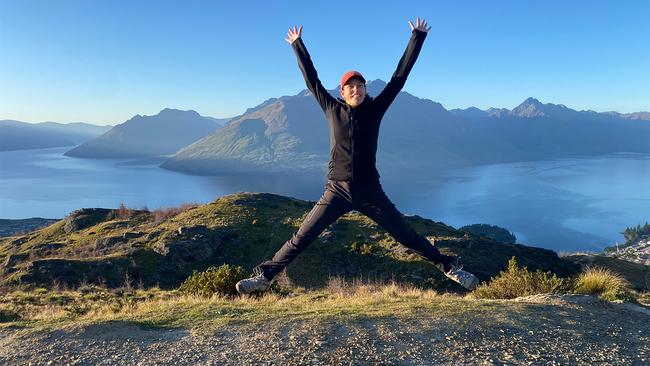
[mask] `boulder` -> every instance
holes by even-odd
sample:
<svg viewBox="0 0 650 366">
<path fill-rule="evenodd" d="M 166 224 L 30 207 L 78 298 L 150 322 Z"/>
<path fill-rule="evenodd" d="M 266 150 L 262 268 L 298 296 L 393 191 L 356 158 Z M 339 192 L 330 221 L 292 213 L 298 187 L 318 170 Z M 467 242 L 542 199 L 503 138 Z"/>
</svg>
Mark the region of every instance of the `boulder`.
<svg viewBox="0 0 650 366">
<path fill-rule="evenodd" d="M 48 255 L 61 248 L 65 245 L 61 243 L 43 243 L 37 245 L 33 247 L 32 252 L 40 256 Z"/>
<path fill-rule="evenodd" d="M 178 241 L 176 242 L 168 243 L 155 247 L 154 250 L 160 254 L 168 258 L 167 261 L 178 262 L 186 262 L 184 263 L 199 261 L 204 261 L 212 256 L 219 245 L 219 243 L 214 243 L 198 241 Z"/>
<path fill-rule="evenodd" d="M 113 211 L 109 209 L 95 208 L 85 208 L 74 211 L 69 215 L 65 219 L 64 232 L 69 233 L 80 230 L 81 230 L 107 220 L 108 215 Z"/>
<path fill-rule="evenodd" d="M 24 261 L 29 257 L 29 253 L 21 253 L 19 254 L 9 254 L 6 258 L 3 264 L 3 268 L 8 269 L 14 267 L 15 265 Z"/>
<path fill-rule="evenodd" d="M 114 247 L 119 244 L 125 243 L 128 240 L 126 240 L 121 236 L 109 236 L 111 237 L 107 237 L 96 239 L 94 245 L 94 249 L 97 251 L 105 251 Z"/>
<path fill-rule="evenodd" d="M 122 238 L 127 240 L 131 239 L 138 238 L 144 235 L 144 233 L 140 232 L 126 232 L 122 234 Z"/>
<path fill-rule="evenodd" d="M 128 258 L 119 257 L 96 260 L 78 260 L 55 258 L 34 260 L 25 267 L 25 272 L 16 280 L 26 283 L 30 283 L 36 285 L 50 285 L 55 282 L 71 286 L 76 286 L 80 284 L 84 281 L 91 283 L 103 283 L 112 287 L 121 285 L 123 283 L 126 271 L 128 270 L 131 262 Z"/>
<path fill-rule="evenodd" d="M 195 240 L 202 239 L 208 237 L 211 233 L 209 229 L 204 225 L 197 225 L 188 227 L 182 226 L 177 229 L 177 234 L 183 237 L 191 238 Z"/>
</svg>

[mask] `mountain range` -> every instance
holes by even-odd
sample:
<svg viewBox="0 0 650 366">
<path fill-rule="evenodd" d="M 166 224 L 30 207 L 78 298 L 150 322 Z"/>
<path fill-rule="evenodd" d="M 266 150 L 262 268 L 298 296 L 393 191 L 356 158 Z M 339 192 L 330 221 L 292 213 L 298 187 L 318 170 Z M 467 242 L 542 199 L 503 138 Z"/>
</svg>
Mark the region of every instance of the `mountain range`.
<svg viewBox="0 0 650 366">
<path fill-rule="evenodd" d="M 650 113 L 621 114 L 613 112 L 576 111 L 560 104 L 544 104 L 533 98 L 529 98 L 512 110 L 491 108 L 485 111 L 475 108 L 447 110 L 440 104 L 402 91 L 384 117 L 380 133 L 377 163 L 380 173 L 389 171 L 393 174 L 417 174 L 447 167 L 556 158 L 578 154 L 585 155 L 619 152 L 650 152 L 650 146 L 647 142 L 650 138 Z M 234 118 L 222 129 L 216 131 L 181 149 L 161 165 L 163 168 L 201 175 L 288 172 L 325 171 L 329 157 L 329 132 L 325 117 L 310 92 L 304 90 L 296 95 L 270 99 Z M 368 95 L 377 95 L 387 84 L 381 80 L 373 80 L 367 84 Z M 328 91 L 335 96 L 340 95 L 338 88 Z"/>
<path fill-rule="evenodd" d="M 620 152 L 650 153 L 650 112 L 622 113 L 615 112 L 576 111 L 561 104 L 542 103 L 531 96 L 511 110 L 503 108 L 479 109 L 475 107 L 447 110 L 439 103 L 401 91 L 383 118 L 379 139 L 377 165 L 380 172 L 394 175 L 434 173 L 440 168 L 520 161 L 552 159 L 576 155 L 593 155 Z M 203 116 L 192 110 L 165 109 L 153 116 L 137 115 L 101 134 L 94 129 L 95 136 L 84 135 L 82 144 L 68 151 L 65 155 L 86 158 L 134 158 L 156 156 L 165 158 L 160 167 L 190 174 L 207 175 L 325 172 L 329 158 L 329 128 L 322 111 L 308 90 L 304 90 L 295 95 L 269 99 L 233 118 L 219 119 Z M 367 93 L 375 97 L 387 84 L 381 80 L 374 80 L 367 83 Z M 0 129 L 3 133 L 3 149 L 18 138 L 5 138 L 5 131 L 14 121 L 0 121 Z M 334 96 L 340 96 L 339 87 L 328 91 Z M 73 144 L 80 139 L 61 141 L 56 143 Z M 59 135 L 50 134 L 52 141 Z M 35 148 L 47 146 L 34 144 Z"/>
<path fill-rule="evenodd" d="M 110 130 L 113 126 L 99 126 L 86 123 L 69 123 L 65 124 L 52 122 L 30 123 L 12 120 L 0 120 L 0 151 L 35 149 L 56 147 L 73 146 L 94 138 Z"/>
</svg>

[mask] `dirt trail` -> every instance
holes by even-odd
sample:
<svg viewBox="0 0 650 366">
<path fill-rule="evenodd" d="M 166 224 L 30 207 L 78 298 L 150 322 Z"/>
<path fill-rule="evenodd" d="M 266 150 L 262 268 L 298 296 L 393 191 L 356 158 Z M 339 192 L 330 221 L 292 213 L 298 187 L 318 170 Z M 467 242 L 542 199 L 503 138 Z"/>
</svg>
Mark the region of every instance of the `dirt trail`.
<svg viewBox="0 0 650 366">
<path fill-rule="evenodd" d="M 650 365 L 650 315 L 632 308 L 585 298 L 570 298 L 537 296 L 522 300 L 501 302 L 491 316 L 467 314 L 446 317 L 430 314 L 404 319 L 394 317 L 374 319 L 362 318 L 352 321 L 315 319 L 290 321 L 271 319 L 260 325 L 231 325 L 209 332 L 184 329 L 146 329 L 124 322 L 80 325 L 52 331 L 40 331 L 30 335 L 20 330 L 0 330 L 0 364 L 5 365 L 313 365 L 574 365 Z"/>
</svg>

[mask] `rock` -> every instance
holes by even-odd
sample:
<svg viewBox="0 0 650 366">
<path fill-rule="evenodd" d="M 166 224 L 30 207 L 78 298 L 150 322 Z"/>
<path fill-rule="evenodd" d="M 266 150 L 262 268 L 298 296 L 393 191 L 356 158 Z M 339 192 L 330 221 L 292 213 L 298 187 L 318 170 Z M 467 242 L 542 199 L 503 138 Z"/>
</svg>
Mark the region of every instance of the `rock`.
<svg viewBox="0 0 650 366">
<path fill-rule="evenodd" d="M 113 211 L 109 209 L 95 208 L 84 208 L 79 210 L 74 211 L 68 216 L 65 219 L 64 231 L 68 233 L 80 230 L 97 224 L 107 220 L 108 215 Z"/>
<path fill-rule="evenodd" d="M 197 261 L 204 260 L 212 256 L 220 243 L 211 243 L 199 241 L 178 241 L 176 242 L 168 243 L 154 247 L 154 251 L 167 257 L 172 261 L 192 262 Z"/>
<path fill-rule="evenodd" d="M 77 260 L 56 258 L 40 259 L 29 262 L 19 280 L 24 283 L 31 283 L 37 285 L 51 285 L 53 281 L 72 286 L 78 286 L 84 279 L 89 283 L 100 283 L 104 282 L 109 286 L 114 286 L 121 285 L 124 280 L 124 275 L 130 264 L 130 260 L 127 258 L 116 257 L 107 259 L 95 260 Z"/>
<path fill-rule="evenodd" d="M 42 256 L 43 255 L 47 255 L 52 254 L 52 252 L 65 246 L 61 243 L 42 243 L 44 244 L 39 244 L 35 246 L 31 251 L 35 253 Z"/>
<path fill-rule="evenodd" d="M 123 239 L 129 239 L 138 238 L 144 235 L 144 233 L 140 232 L 125 232 L 122 236 Z"/>
<path fill-rule="evenodd" d="M 94 249 L 98 251 L 106 251 L 106 250 L 114 247 L 118 244 L 126 243 L 123 237 L 121 236 L 110 236 L 112 237 L 107 237 L 101 238 L 96 240 L 94 244 Z"/>
<path fill-rule="evenodd" d="M 189 227 L 182 226 L 177 229 L 178 235 L 185 237 L 191 237 L 194 239 L 198 239 L 207 237 L 210 233 L 210 230 L 204 225 L 198 225 Z"/>
<path fill-rule="evenodd" d="M 145 241 L 148 242 L 152 241 L 160 236 L 163 232 L 162 230 L 156 230 L 158 231 L 154 231 L 147 234 L 145 238 Z"/>
<path fill-rule="evenodd" d="M 3 264 L 4 269 L 9 269 L 17 264 L 22 262 L 29 257 L 29 253 L 22 253 L 18 254 L 9 254 Z"/>
<path fill-rule="evenodd" d="M 30 237 L 28 236 L 24 236 L 10 241 L 10 245 L 13 246 L 18 246 L 30 240 Z"/>
</svg>

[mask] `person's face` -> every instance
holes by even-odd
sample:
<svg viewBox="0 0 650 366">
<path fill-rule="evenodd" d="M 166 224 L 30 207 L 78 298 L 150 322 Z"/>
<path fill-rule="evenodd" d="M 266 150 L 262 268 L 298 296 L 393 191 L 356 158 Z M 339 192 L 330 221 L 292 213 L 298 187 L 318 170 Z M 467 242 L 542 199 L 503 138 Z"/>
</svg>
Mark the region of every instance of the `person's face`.
<svg viewBox="0 0 650 366">
<path fill-rule="evenodd" d="M 366 96 L 366 92 L 365 85 L 361 79 L 356 77 L 353 77 L 345 84 L 341 90 L 341 95 L 348 105 L 355 107 L 362 103 Z"/>
</svg>

